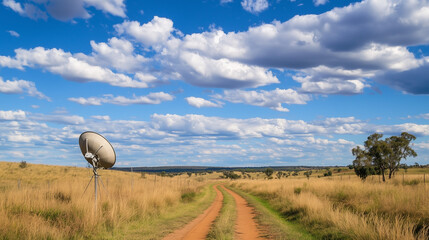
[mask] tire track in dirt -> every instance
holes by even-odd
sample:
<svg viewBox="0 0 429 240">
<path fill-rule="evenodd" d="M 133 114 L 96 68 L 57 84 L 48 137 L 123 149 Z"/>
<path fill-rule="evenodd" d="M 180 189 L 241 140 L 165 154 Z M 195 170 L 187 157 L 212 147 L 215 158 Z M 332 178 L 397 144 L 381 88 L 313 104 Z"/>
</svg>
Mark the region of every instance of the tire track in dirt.
<svg viewBox="0 0 429 240">
<path fill-rule="evenodd" d="M 237 218 L 235 226 L 235 239 L 249 240 L 258 239 L 263 239 L 261 236 L 262 234 L 259 227 L 255 220 L 255 212 L 254 208 L 250 206 L 245 199 L 230 189 L 226 188 L 222 185 L 221 187 L 235 198 L 237 213 Z"/>
<path fill-rule="evenodd" d="M 216 196 L 214 201 L 209 208 L 205 210 L 203 214 L 200 215 L 189 223 L 184 227 L 175 231 L 167 236 L 162 240 L 201 240 L 205 239 L 209 231 L 212 224 L 218 215 L 222 207 L 223 196 L 221 192 L 217 189 L 217 185 L 212 187 L 216 190 Z"/>
</svg>

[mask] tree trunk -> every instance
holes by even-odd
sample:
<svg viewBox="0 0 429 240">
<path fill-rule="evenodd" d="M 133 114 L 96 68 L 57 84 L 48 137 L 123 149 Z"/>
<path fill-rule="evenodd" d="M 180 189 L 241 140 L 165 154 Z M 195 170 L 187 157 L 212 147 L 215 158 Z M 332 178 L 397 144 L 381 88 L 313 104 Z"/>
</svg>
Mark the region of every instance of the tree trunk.
<svg viewBox="0 0 429 240">
<path fill-rule="evenodd" d="M 382 175 L 382 179 L 384 183 L 385 181 L 385 174 L 384 169 L 382 169 L 381 173 Z"/>
<path fill-rule="evenodd" d="M 394 170 L 390 170 L 389 173 L 389 179 L 391 179 L 393 171 Z"/>
</svg>

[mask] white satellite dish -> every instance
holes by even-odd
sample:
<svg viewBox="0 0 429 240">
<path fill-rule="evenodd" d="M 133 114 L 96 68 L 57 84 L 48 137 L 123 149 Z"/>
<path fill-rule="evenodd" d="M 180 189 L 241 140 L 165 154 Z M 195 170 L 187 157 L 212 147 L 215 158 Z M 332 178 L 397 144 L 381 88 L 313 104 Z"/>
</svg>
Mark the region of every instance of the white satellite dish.
<svg viewBox="0 0 429 240">
<path fill-rule="evenodd" d="M 95 132 L 88 131 L 81 134 L 79 138 L 79 143 L 81 151 L 87 161 L 95 168 L 102 168 L 106 169 L 111 168 L 115 164 L 116 160 L 116 155 L 114 150 L 112 146 L 108 141 L 108 140 L 101 135 Z"/>
<path fill-rule="evenodd" d="M 104 185 L 97 171 L 99 169 L 106 169 L 110 168 L 115 164 L 116 160 L 116 154 L 112 146 L 108 141 L 108 140 L 101 135 L 95 132 L 88 131 L 81 134 L 79 138 L 79 145 L 82 153 L 87 161 L 92 165 L 94 174 L 92 177 L 85 190 L 85 192 L 94 177 L 95 201 L 95 212 L 97 208 L 97 194 L 98 178 L 99 178 L 104 187 Z"/>
</svg>

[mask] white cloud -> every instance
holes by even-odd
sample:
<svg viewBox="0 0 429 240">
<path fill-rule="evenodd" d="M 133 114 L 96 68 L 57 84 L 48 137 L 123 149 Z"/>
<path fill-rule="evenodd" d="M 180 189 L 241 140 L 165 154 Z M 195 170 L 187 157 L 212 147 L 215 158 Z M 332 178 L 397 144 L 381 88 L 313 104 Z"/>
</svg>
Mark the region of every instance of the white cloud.
<svg viewBox="0 0 429 240">
<path fill-rule="evenodd" d="M 204 107 L 222 107 L 222 104 L 217 102 L 216 103 L 202 98 L 194 97 L 187 97 L 186 100 L 187 101 L 189 105 L 199 108 Z"/>
<path fill-rule="evenodd" d="M 9 80 L 3 81 L 2 77 L 0 77 L 0 93 L 13 94 L 19 94 L 25 92 L 29 95 L 33 96 L 50 101 L 50 98 L 46 96 L 42 93 L 37 90 L 34 83 L 29 81 L 21 80 L 12 80 L 14 81 Z"/>
<path fill-rule="evenodd" d="M 267 0 L 242 0 L 241 3 L 243 9 L 251 13 L 256 14 L 263 11 L 268 8 L 269 5 Z"/>
<path fill-rule="evenodd" d="M 125 10 L 126 12 L 126 7 L 124 3 L 125 0 L 83 0 L 86 5 L 95 7 L 95 8 L 103 11 L 104 12 L 112 14 L 112 15 L 125 18 L 126 17 Z"/>
<path fill-rule="evenodd" d="M 90 117 L 92 117 L 92 118 L 100 120 L 109 121 L 110 121 L 110 116 L 106 115 L 95 115 Z"/>
<path fill-rule="evenodd" d="M 13 67 L 20 69 L 24 67 L 30 67 L 34 68 L 38 67 L 59 75 L 68 80 L 79 82 L 98 82 L 107 83 L 113 86 L 143 88 L 149 87 L 147 83 L 143 81 L 134 79 L 122 73 L 115 73 L 110 69 L 90 64 L 73 56 L 70 52 L 65 52 L 61 49 L 44 49 L 42 46 L 27 50 L 23 49 L 15 49 L 16 54 L 15 58 L 0 56 L 0 66 Z"/>
<path fill-rule="evenodd" d="M 109 39 L 107 43 L 96 43 L 93 41 L 90 42 L 93 51 L 90 57 L 83 54 L 76 54 L 75 56 L 79 59 L 83 60 L 93 65 L 95 65 L 107 67 L 111 67 L 115 69 L 120 71 L 124 71 L 129 73 L 137 71 L 143 69 L 143 63 L 150 61 L 143 56 L 134 53 L 134 47 L 130 41 L 123 39 L 119 39 L 115 37 Z"/>
<path fill-rule="evenodd" d="M 46 115 L 15 110 L 16 111 L 0 111 L 0 119 L 9 119 L 0 124 L 0 142 L 8 144 L 8 151 L 5 155 L 14 158 L 9 151 L 18 151 L 23 153 L 26 158 L 35 161 L 43 161 L 47 154 L 54 154 L 53 150 L 77 148 L 76 142 L 81 132 L 90 130 L 101 133 L 111 142 L 124 161 L 133 161 L 141 165 L 154 165 L 162 160 L 165 164 L 176 165 L 191 164 L 190 161 L 198 162 L 205 159 L 214 164 L 241 165 L 266 165 L 278 162 L 285 164 L 308 165 L 327 165 L 350 164 L 350 147 L 356 145 L 352 139 L 364 137 L 376 131 L 389 135 L 396 135 L 405 130 L 411 133 L 417 132 L 419 141 L 424 136 L 429 136 L 429 125 L 422 125 L 406 123 L 394 125 L 375 125 L 352 117 L 338 118 L 329 118 L 311 122 L 300 120 L 249 118 L 240 119 L 234 118 L 209 117 L 201 115 L 192 115 L 154 114 L 149 121 L 129 120 L 112 120 L 106 115 L 98 115 L 85 119 L 79 116 L 63 114 Z M 76 159 L 77 165 L 86 163 L 77 151 L 63 152 L 68 159 Z M 420 157 L 427 157 L 422 149 L 427 141 L 415 144 Z M 53 125 L 48 126 L 45 122 L 52 122 L 61 123 L 61 126 Z M 228 154 L 228 161 L 225 161 L 225 154 Z M 72 164 L 68 162 L 62 164 Z"/>
<path fill-rule="evenodd" d="M 11 30 L 7 31 L 11 36 L 16 37 L 20 37 L 20 34 L 15 31 Z"/>
<path fill-rule="evenodd" d="M 179 68 L 177 69 L 185 81 L 197 86 L 208 87 L 230 88 L 253 87 L 257 87 L 279 82 L 277 78 L 271 72 L 264 68 L 256 66 L 247 65 L 224 58 L 220 59 L 213 59 L 201 56 L 201 55 L 189 52 L 182 52 L 180 56 L 180 60 L 176 63 Z"/>
<path fill-rule="evenodd" d="M 162 44 L 167 41 L 170 36 L 172 31 L 174 30 L 173 26 L 173 22 L 169 19 L 155 16 L 151 21 L 145 24 L 141 25 L 136 21 L 125 21 L 121 24 L 113 25 L 118 34 L 123 35 L 127 35 L 131 36 L 144 45 L 148 47 Z"/>
<path fill-rule="evenodd" d="M 429 43 L 429 26 L 423 10 L 428 8 L 427 2 L 405 1 L 398 1 L 394 4 L 388 0 L 367 0 L 341 8 L 337 8 L 319 15 L 308 15 L 296 16 L 285 22 L 275 22 L 250 28 L 246 31 L 225 33 L 221 30 L 214 30 L 197 34 L 186 35 L 183 39 L 171 39 L 161 51 L 161 57 L 195 55 L 202 59 L 211 59 L 215 60 L 224 59 L 249 65 L 270 68 L 283 68 L 303 71 L 309 78 L 303 81 L 303 91 L 325 94 L 360 94 L 367 85 L 365 79 L 386 70 L 403 71 L 420 67 L 425 69 L 424 60 L 416 59 L 406 46 L 424 44 Z M 416 80 L 407 80 L 405 76 L 397 81 L 383 81 L 388 84 L 403 89 L 411 82 L 420 81 L 421 77 Z M 168 57 L 169 63 L 175 62 Z M 400 85 L 404 80 L 406 84 Z M 423 70 L 420 75 L 424 76 Z"/>
<path fill-rule="evenodd" d="M 289 134 L 297 133 L 301 134 L 314 133 L 324 133 L 325 129 L 322 127 L 307 123 L 303 121 L 288 120 L 284 119 L 262 119 L 258 118 L 244 119 L 225 118 L 213 117 L 208 117 L 201 115 L 185 115 L 183 116 L 171 114 L 163 115 L 155 114 L 151 116 L 153 127 L 156 129 L 170 133 L 179 133 L 184 136 L 190 136 L 194 135 L 199 136 L 218 136 L 221 138 L 260 138 L 266 136 L 280 137 Z"/>
<path fill-rule="evenodd" d="M 23 8 L 20 3 L 16 2 L 13 0 L 3 0 L 2 4 L 7 7 L 11 8 L 14 11 L 20 14 L 24 14 L 25 13 Z"/>
<path fill-rule="evenodd" d="M 41 11 L 38 7 L 32 4 L 26 3 L 22 6 L 21 3 L 17 2 L 13 0 L 3 0 L 2 4 L 7 7 L 8 7 L 22 16 L 28 17 L 34 20 L 41 19 L 47 20 L 47 16 L 45 12 Z"/>
<path fill-rule="evenodd" d="M 22 120 L 26 119 L 26 114 L 25 112 L 21 110 L 14 111 L 8 110 L 10 111 L 4 111 L 0 110 L 0 120 L 6 120 L 10 121 L 17 120 Z"/>
<path fill-rule="evenodd" d="M 317 6 L 323 5 L 327 3 L 328 2 L 330 1 L 328 0 L 313 0 L 314 5 Z"/>
<path fill-rule="evenodd" d="M 220 0 L 221 5 L 222 4 L 224 4 L 228 3 L 233 2 L 233 0 Z"/>
<path fill-rule="evenodd" d="M 53 115 L 39 114 L 32 114 L 28 116 L 28 119 L 35 121 L 43 121 L 56 123 L 68 125 L 79 125 L 85 123 L 85 119 L 83 117 L 75 115 L 61 115 L 57 114 Z"/>
<path fill-rule="evenodd" d="M 428 120 L 429 120 L 429 113 L 424 113 L 426 114 L 421 114 L 416 117 L 418 118 L 422 118 Z"/>
<path fill-rule="evenodd" d="M 156 93 L 151 93 L 145 96 L 135 96 L 132 98 L 128 98 L 121 96 L 106 95 L 103 97 L 95 97 L 85 98 L 81 97 L 77 98 L 69 98 L 69 100 L 78 103 L 82 105 L 101 105 L 107 103 L 118 105 L 122 105 L 141 104 L 145 105 L 148 104 L 159 104 L 165 101 L 170 101 L 174 99 L 174 96 L 167 93 L 161 92 L 154 92 Z"/>
<path fill-rule="evenodd" d="M 256 106 L 267 107 L 277 111 L 288 112 L 289 110 L 281 105 L 284 104 L 306 104 L 307 101 L 311 100 L 311 96 L 304 94 L 300 94 L 294 90 L 290 89 L 280 89 L 276 88 L 275 90 L 267 91 L 263 90 L 257 91 L 229 90 L 225 90 L 223 94 L 214 95 L 214 97 L 220 99 L 235 103 L 243 103 L 252 105 Z"/>
<path fill-rule="evenodd" d="M 27 135 L 17 131 L 15 132 L 14 132 L 7 137 L 8 141 L 15 142 L 19 142 L 28 143 L 36 140 L 40 140 L 41 139 L 40 136 L 34 135 Z"/>
</svg>

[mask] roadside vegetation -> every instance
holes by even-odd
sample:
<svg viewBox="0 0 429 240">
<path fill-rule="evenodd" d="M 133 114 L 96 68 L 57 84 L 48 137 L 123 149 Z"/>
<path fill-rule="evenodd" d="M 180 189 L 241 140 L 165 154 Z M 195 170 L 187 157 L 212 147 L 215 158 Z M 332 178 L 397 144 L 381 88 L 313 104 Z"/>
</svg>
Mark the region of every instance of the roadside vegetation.
<svg viewBox="0 0 429 240">
<path fill-rule="evenodd" d="M 266 180 L 240 180 L 231 182 L 230 185 L 267 202 L 269 206 L 279 212 L 284 219 L 303 225 L 312 235 L 319 239 L 428 239 L 429 209 L 428 186 L 417 180 L 418 184 L 400 184 L 402 180 L 396 179 L 384 183 L 377 180 L 362 182 L 358 177 L 344 178 L 337 177 L 309 178 L 289 178 Z M 411 181 L 421 176 L 406 176 Z"/>
</svg>

